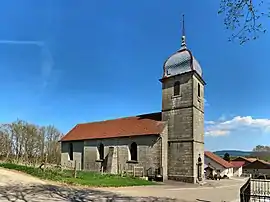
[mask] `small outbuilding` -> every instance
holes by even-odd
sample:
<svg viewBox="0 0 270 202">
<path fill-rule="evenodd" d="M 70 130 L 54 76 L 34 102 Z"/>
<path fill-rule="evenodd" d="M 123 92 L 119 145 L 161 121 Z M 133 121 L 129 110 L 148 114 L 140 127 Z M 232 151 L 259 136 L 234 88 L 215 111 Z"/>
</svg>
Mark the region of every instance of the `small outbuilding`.
<svg viewBox="0 0 270 202">
<path fill-rule="evenodd" d="M 207 165 L 208 165 L 206 173 L 210 173 L 209 172 L 209 170 L 212 169 L 212 174 L 214 175 L 219 173 L 222 176 L 220 177 L 226 176 L 230 177 L 233 176 L 233 165 L 230 163 L 226 161 L 220 157 L 209 151 L 205 151 L 204 154 L 205 158 L 204 158 L 206 166 Z M 206 178 L 207 176 L 207 174 L 206 174 Z"/>
</svg>

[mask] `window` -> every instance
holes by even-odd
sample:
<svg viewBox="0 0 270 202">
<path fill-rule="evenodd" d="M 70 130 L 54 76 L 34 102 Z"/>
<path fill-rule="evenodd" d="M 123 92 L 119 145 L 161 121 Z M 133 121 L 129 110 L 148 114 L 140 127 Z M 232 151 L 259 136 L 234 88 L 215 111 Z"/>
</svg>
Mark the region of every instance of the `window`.
<svg viewBox="0 0 270 202">
<path fill-rule="evenodd" d="M 131 157 L 131 161 L 137 161 L 137 145 L 134 141 L 131 145 L 130 150 Z"/>
<path fill-rule="evenodd" d="M 73 160 L 73 144 L 71 143 L 69 143 L 69 159 L 72 160 Z"/>
<path fill-rule="evenodd" d="M 198 82 L 198 89 L 197 87 L 198 91 L 198 97 L 200 97 L 201 92 L 200 85 Z"/>
<path fill-rule="evenodd" d="M 174 84 L 174 96 L 180 95 L 180 82 L 178 81 L 177 80 Z"/>
<path fill-rule="evenodd" d="M 102 160 L 104 159 L 104 145 L 101 143 L 100 142 L 98 149 L 99 155 L 99 159 Z"/>
<path fill-rule="evenodd" d="M 199 180 L 201 181 L 202 179 L 202 175 L 201 177 L 202 173 L 202 160 L 200 156 L 199 155 L 198 162 L 198 166 L 197 173 L 198 171 L 197 175 Z"/>
</svg>

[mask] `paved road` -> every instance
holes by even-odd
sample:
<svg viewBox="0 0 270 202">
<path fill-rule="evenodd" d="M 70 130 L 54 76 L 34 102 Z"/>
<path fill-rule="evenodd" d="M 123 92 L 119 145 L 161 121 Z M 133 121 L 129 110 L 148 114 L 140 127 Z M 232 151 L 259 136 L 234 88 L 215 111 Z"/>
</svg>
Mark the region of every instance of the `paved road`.
<svg viewBox="0 0 270 202">
<path fill-rule="evenodd" d="M 15 171 L 6 170 L 0 168 L 0 202 L 14 201 L 18 202 L 23 201 L 23 202 L 54 201 L 60 202 L 71 201 L 95 201 L 99 202 L 108 201 L 122 202 L 127 201 L 161 201 L 165 202 L 168 201 L 191 202 L 197 201 L 208 202 L 219 202 L 224 201 L 228 202 L 237 199 L 239 195 L 239 187 L 245 182 L 232 180 L 216 182 L 216 181 L 206 186 L 201 187 L 186 185 L 179 183 L 167 183 L 166 185 L 158 186 L 115 188 L 99 188 L 93 189 L 77 188 L 71 187 L 48 183 L 35 178 Z M 169 199 L 171 198 L 177 198 L 177 200 Z"/>
<path fill-rule="evenodd" d="M 0 202 L 16 201 L 17 202 L 36 202 L 43 201 L 50 202 L 54 201 L 59 202 L 73 202 L 94 201 L 98 202 L 113 201 L 118 202 L 135 201 L 143 201 L 147 202 L 154 201 L 163 201 L 165 202 L 174 201 L 176 200 L 166 198 L 148 197 L 141 197 L 123 196 L 107 191 L 99 190 L 95 189 L 75 188 L 48 183 L 27 175 L 18 172 L 2 169 L 0 167 Z"/>
<path fill-rule="evenodd" d="M 206 185 L 202 186 L 188 185 L 184 185 L 180 183 L 169 183 L 163 186 L 137 187 L 112 188 L 102 188 L 102 190 L 109 190 L 119 194 L 122 194 L 136 196 L 146 196 L 169 197 L 176 198 L 180 201 L 185 201 L 218 202 L 239 202 L 239 197 L 240 187 L 244 184 L 246 179 L 231 179 L 233 180 L 208 181 Z"/>
</svg>

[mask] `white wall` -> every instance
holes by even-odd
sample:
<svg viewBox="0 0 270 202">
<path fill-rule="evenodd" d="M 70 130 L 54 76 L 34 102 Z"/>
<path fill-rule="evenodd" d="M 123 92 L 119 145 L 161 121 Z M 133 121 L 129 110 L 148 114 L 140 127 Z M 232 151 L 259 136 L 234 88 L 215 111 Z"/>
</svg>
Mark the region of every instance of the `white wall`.
<svg viewBox="0 0 270 202">
<path fill-rule="evenodd" d="M 220 170 L 220 172 L 221 176 L 226 175 L 229 177 L 233 176 L 233 168 L 225 168 L 211 159 L 206 156 L 205 157 L 205 163 L 207 166 L 210 162 L 211 167 L 214 168 L 215 168 L 214 174 L 218 171 L 216 170 Z"/>
<path fill-rule="evenodd" d="M 239 177 L 242 175 L 242 166 L 238 168 L 233 168 L 233 173 L 234 171 L 233 175 Z"/>
</svg>

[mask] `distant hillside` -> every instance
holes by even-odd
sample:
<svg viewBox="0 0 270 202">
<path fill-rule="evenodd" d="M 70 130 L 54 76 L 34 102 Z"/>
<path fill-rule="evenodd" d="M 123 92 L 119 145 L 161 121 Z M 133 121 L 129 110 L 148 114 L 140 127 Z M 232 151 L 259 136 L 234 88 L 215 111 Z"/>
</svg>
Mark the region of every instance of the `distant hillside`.
<svg viewBox="0 0 270 202">
<path fill-rule="evenodd" d="M 247 156 L 251 155 L 252 152 L 251 151 L 247 151 L 231 150 L 222 150 L 220 151 L 215 151 L 214 153 L 219 156 L 223 157 L 225 153 L 229 153 L 231 157 L 232 156 L 234 157 L 239 156 Z"/>
</svg>

